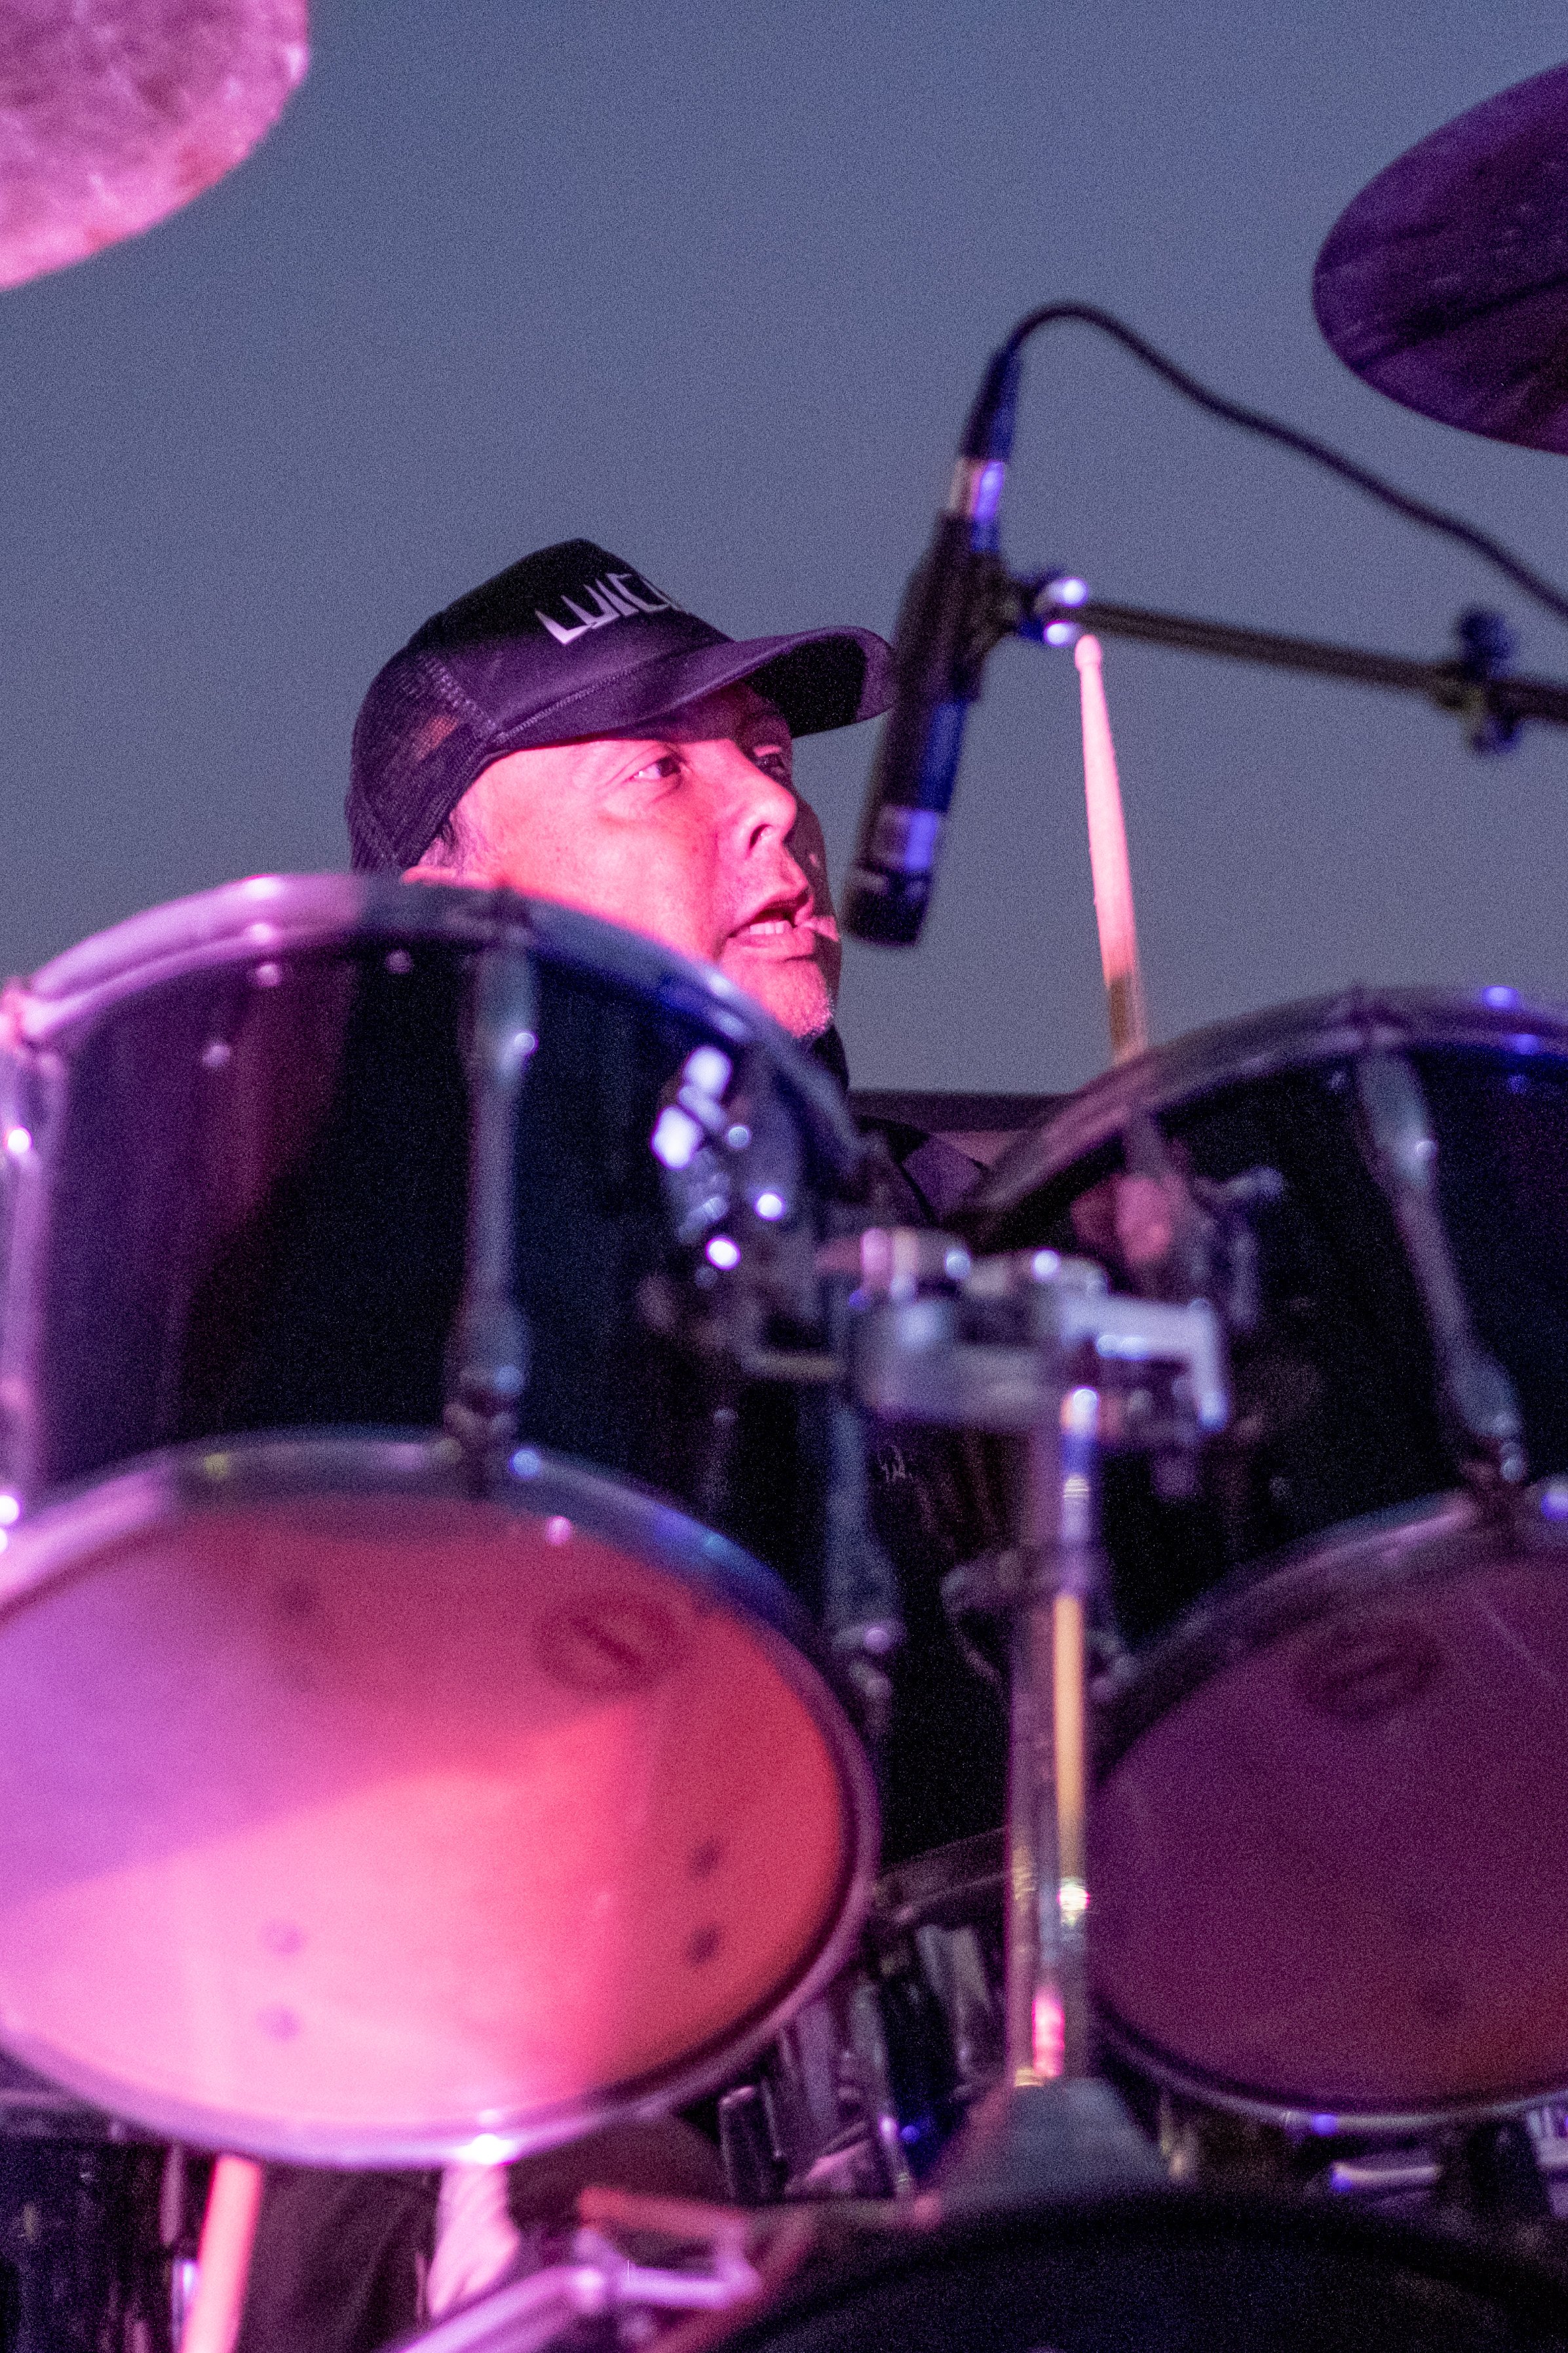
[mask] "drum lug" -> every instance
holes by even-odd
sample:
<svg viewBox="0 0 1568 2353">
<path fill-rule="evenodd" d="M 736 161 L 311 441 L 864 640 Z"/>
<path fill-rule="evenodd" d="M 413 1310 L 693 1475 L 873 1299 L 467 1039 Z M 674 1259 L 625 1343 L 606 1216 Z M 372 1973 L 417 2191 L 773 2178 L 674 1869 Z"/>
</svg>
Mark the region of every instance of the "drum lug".
<svg viewBox="0 0 1568 2353">
<path fill-rule="evenodd" d="M 1512 1384 L 1503 1366 L 1485 1349 L 1476 1333 L 1451 1253 L 1436 1188 L 1438 1145 L 1424 1091 L 1406 1055 L 1382 1049 L 1361 1055 L 1355 1065 L 1357 1096 L 1373 1173 L 1394 1212 L 1422 1297 L 1437 1366 L 1439 1398 L 1468 1475 L 1475 1483 L 1517 1485 L 1528 1478 L 1521 1409 Z"/>
<path fill-rule="evenodd" d="M 528 1329 L 515 1296 L 515 1166 L 518 1099 L 537 1039 L 537 991 L 531 956 L 521 941 L 484 950 L 477 959 L 473 976 L 468 1060 L 470 1100 L 469 1192 L 464 1287 L 448 1343 L 446 1427 L 461 1449 L 476 1492 L 486 1492 L 499 1476 L 516 1437 L 518 1407 L 528 1375 Z"/>
<path fill-rule="evenodd" d="M 900 2116 L 891 2077 L 891 2064 L 875 1986 L 864 1982 L 854 1989 L 849 2004 L 849 2035 L 862 2101 L 889 2186 L 895 2197 L 912 2197 L 917 2184 L 901 2137 Z"/>
<path fill-rule="evenodd" d="M 773 2203 L 784 2185 L 784 2174 L 770 2117 L 764 2086 L 748 2083 L 723 2094 L 718 2104 L 721 2158 L 731 2196 L 742 2206 Z"/>
</svg>

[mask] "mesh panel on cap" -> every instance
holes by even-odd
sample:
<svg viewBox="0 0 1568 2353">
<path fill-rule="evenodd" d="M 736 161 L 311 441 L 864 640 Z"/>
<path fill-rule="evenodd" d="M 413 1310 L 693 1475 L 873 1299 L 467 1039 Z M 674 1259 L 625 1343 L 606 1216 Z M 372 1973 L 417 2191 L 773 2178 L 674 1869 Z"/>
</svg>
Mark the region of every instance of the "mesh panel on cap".
<svg viewBox="0 0 1568 2353">
<path fill-rule="evenodd" d="M 492 729 L 438 658 L 429 653 L 405 653 L 377 675 L 354 725 L 352 757 L 353 782 L 348 808 L 353 867 L 400 871 L 412 860 L 405 853 L 409 841 L 429 844 L 489 758 Z"/>
</svg>

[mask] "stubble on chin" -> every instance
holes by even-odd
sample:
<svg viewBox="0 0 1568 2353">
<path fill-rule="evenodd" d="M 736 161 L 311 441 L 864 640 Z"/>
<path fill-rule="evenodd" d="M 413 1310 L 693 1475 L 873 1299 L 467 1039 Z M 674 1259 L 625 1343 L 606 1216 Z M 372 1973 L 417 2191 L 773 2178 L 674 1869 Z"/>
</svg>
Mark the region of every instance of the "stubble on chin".
<svg viewBox="0 0 1568 2353">
<path fill-rule="evenodd" d="M 731 978 L 760 1002 L 778 1024 L 805 1043 L 826 1031 L 834 1020 L 834 1001 L 826 976 L 814 959 L 802 959 L 795 962 L 759 965 L 747 971 L 737 962 L 725 966 Z"/>
</svg>

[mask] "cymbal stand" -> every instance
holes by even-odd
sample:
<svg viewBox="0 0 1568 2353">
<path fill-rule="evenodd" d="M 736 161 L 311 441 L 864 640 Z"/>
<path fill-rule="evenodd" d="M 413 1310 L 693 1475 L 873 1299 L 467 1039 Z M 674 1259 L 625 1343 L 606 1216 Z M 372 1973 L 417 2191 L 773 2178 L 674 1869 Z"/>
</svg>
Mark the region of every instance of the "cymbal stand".
<svg viewBox="0 0 1568 2353">
<path fill-rule="evenodd" d="M 1110 2086 L 1092 2075 L 1088 1945 L 1092 1907 L 1086 1837 L 1091 1772 L 1086 1628 L 1099 1577 L 1098 1461 L 1102 1439 L 1142 1450 L 1189 1444 L 1223 1425 L 1228 1412 L 1218 1322 L 1205 1300 L 1177 1306 L 1110 1294 L 1099 1267 L 1042 1250 L 954 1268 L 949 1243 L 945 1288 L 931 1287 L 945 1238 L 879 1234 L 861 1237 L 863 1273 L 851 1329 L 851 1382 L 860 1404 L 879 1418 L 963 1427 L 1022 1438 L 1015 1546 L 960 1571 L 949 1582 L 950 1607 L 995 1615 L 1005 1628 L 1010 1667 L 1005 2078 L 973 2118 L 937 2177 L 944 2209 L 955 2211 L 1163 2179 L 1163 2167 Z"/>
</svg>

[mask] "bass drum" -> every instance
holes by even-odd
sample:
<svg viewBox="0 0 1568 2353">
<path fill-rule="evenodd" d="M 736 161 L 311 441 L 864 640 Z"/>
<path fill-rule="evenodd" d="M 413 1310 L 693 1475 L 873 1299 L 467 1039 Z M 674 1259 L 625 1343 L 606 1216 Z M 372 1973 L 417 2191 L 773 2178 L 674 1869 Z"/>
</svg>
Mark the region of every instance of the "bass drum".
<svg viewBox="0 0 1568 2353">
<path fill-rule="evenodd" d="M 965 1216 L 968 1238 L 987 1251 L 1044 1246 L 1101 1257 L 1118 1284 L 1153 1297 L 1212 1296 L 1228 1325 L 1234 1387 L 1233 1422 L 1184 1480 L 1179 1464 L 1111 1459 L 1103 1480 L 1110 1617 L 1101 1629 L 1091 1960 L 1102 2027 L 1134 2064 L 1176 2090 L 1298 2129 L 1394 2131 L 1547 2101 L 1568 2086 L 1568 1860 L 1553 1830 L 1568 1808 L 1568 1022 L 1496 989 L 1479 999 L 1364 994 L 1252 1018 L 1159 1050 L 1089 1085 L 998 1163 Z M 968 1538 L 975 1551 L 1001 1539 L 1001 1510 L 982 1503 Z M 981 1468 L 999 1496 L 1006 1448 L 986 1443 Z"/>
<path fill-rule="evenodd" d="M 784 1303 L 764 1340 L 810 1344 L 815 1250 L 858 1150 L 831 1085 L 722 977 L 569 911 L 486 894 L 327 877 L 248 882 L 134 920 L 9 992 L 1 1066 L 5 1261 L 0 1307 L 0 2041 L 53 2078 L 175 2140 L 311 2162 L 400 2165 L 521 2152 L 707 2090 L 833 1974 L 853 1939 L 875 1865 L 876 1814 L 868 1767 L 818 1640 L 841 1440 L 832 1399 L 711 1375 L 668 1327 L 717 1302 L 736 1262 L 764 1254 Z M 517 1432 L 482 1465 L 442 1430 L 454 1318 L 475 1283 L 530 1339 Z M 498 1229 L 470 1229 L 470 1165 Z"/>
<path fill-rule="evenodd" d="M 1561 2353 L 1565 2344 L 1563 2282 L 1485 2253 L 1356 2216 L 1161 2191 L 1000 2216 L 922 2234 L 883 2234 L 880 2245 L 798 2286 L 778 2308 L 726 2339 L 726 2353 L 865 2353 L 866 2348 L 900 2348 L 900 2353 Z M 504 2338 L 486 2340 L 487 2353 L 507 2353 Z"/>
</svg>

